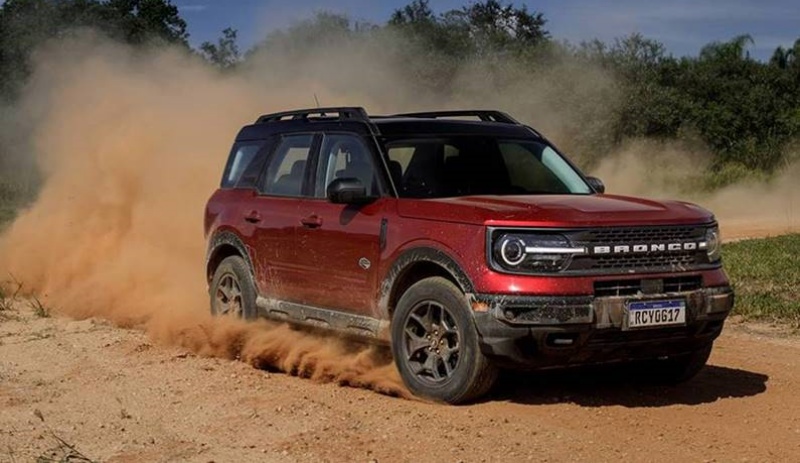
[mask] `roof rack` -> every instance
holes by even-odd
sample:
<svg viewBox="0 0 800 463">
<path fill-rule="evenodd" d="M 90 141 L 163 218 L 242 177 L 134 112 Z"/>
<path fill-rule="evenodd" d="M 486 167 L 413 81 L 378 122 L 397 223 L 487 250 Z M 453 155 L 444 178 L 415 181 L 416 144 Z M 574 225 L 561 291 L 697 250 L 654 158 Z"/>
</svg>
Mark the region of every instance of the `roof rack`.
<svg viewBox="0 0 800 463">
<path fill-rule="evenodd" d="M 268 114 L 260 116 L 255 123 L 264 123 L 275 122 L 285 120 L 305 120 L 314 119 L 337 120 L 354 120 L 370 123 L 369 116 L 363 107 L 327 107 L 325 108 L 316 108 L 296 110 Z"/>
<path fill-rule="evenodd" d="M 485 122 L 495 122 L 518 125 L 522 124 L 504 112 L 493 110 L 455 110 L 453 111 L 419 112 L 415 113 L 410 113 L 396 114 L 388 117 L 432 118 L 434 119 L 441 118 L 464 117 L 476 117 Z"/>
</svg>

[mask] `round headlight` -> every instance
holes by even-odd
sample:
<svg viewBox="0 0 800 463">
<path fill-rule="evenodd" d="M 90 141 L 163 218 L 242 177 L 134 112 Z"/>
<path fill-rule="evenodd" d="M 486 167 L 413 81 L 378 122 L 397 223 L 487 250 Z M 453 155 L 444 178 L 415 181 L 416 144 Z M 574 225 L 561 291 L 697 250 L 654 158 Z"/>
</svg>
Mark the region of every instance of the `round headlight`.
<svg viewBox="0 0 800 463">
<path fill-rule="evenodd" d="M 521 239 L 514 237 L 507 237 L 502 240 L 500 250 L 500 254 L 505 264 L 512 266 L 518 265 L 526 258 L 525 244 Z"/>
<path fill-rule="evenodd" d="M 721 241 L 720 236 L 719 229 L 715 227 L 716 228 L 711 228 L 706 231 L 705 242 L 706 240 L 706 249 L 708 257 L 710 262 L 716 262 L 720 260 L 721 256 Z"/>
</svg>

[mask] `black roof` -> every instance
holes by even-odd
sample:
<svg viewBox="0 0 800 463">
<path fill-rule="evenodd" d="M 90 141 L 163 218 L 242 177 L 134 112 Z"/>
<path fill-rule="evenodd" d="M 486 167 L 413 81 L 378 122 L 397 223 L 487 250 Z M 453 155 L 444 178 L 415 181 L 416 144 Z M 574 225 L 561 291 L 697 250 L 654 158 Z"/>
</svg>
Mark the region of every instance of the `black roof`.
<svg viewBox="0 0 800 463">
<path fill-rule="evenodd" d="M 528 137 L 539 135 L 524 125 L 495 122 L 473 121 L 468 120 L 399 118 L 382 118 L 374 121 L 381 134 L 387 136 L 408 136 L 426 134 L 465 135 L 482 135 Z"/>
<path fill-rule="evenodd" d="M 409 113 L 384 116 L 369 115 L 362 107 L 332 107 L 330 108 L 315 108 L 281 112 L 260 116 L 253 125 L 244 126 L 236 140 L 261 139 L 273 134 L 322 130 L 342 130 L 359 132 L 366 135 L 385 136 L 446 135 L 480 135 L 528 138 L 541 136 L 531 128 L 522 124 L 503 112 L 491 110 L 474 110 Z"/>
</svg>

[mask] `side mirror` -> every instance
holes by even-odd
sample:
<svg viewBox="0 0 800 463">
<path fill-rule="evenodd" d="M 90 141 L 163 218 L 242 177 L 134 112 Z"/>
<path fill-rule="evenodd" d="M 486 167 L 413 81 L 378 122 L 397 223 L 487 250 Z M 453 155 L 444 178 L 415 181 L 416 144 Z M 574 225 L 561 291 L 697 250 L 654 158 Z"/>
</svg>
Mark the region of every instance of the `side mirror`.
<svg viewBox="0 0 800 463">
<path fill-rule="evenodd" d="M 605 193 L 605 186 L 603 181 L 596 177 L 590 176 L 586 178 L 586 179 L 591 188 L 596 192 L 600 194 Z"/>
<path fill-rule="evenodd" d="M 367 195 L 366 187 L 362 184 L 360 180 L 356 178 L 340 178 L 331 182 L 327 188 L 327 197 L 332 203 L 341 204 L 366 204 L 376 199 Z"/>
</svg>

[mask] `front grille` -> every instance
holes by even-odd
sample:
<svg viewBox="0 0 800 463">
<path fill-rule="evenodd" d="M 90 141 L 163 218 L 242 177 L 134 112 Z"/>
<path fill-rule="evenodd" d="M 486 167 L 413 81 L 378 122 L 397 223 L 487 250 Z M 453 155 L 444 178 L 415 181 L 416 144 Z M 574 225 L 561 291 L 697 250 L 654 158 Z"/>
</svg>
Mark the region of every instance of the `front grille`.
<svg viewBox="0 0 800 463">
<path fill-rule="evenodd" d="M 682 277 L 668 278 L 664 279 L 664 291 L 665 293 L 694 291 L 702 288 L 702 278 L 699 276 L 688 276 Z"/>
<path fill-rule="evenodd" d="M 592 252 L 575 256 L 565 271 L 579 273 L 632 273 L 655 272 L 682 272 L 710 266 L 706 252 L 700 249 L 692 250 L 683 249 L 674 251 L 616 252 L 601 254 Z M 656 245 L 692 243 L 693 244 L 703 242 L 708 225 L 699 226 L 657 226 L 635 227 L 619 227 L 599 228 L 565 233 L 573 246 L 579 246 L 591 250 L 600 247 L 614 248 L 616 246 L 624 246 L 632 248 L 638 245 Z"/>
<path fill-rule="evenodd" d="M 616 280 L 612 281 L 599 281 L 594 283 L 594 294 L 596 297 L 623 296 L 637 295 L 641 290 L 642 284 L 641 280 L 623 280 L 619 281 Z"/>
<path fill-rule="evenodd" d="M 618 255 L 606 256 L 600 256 L 594 257 L 591 268 L 603 270 L 616 269 L 638 269 L 661 268 L 669 268 L 677 270 L 682 270 L 696 263 L 697 257 L 697 251 L 685 252 L 667 254 Z"/>
<path fill-rule="evenodd" d="M 702 238 L 705 233 L 705 227 L 645 227 L 629 228 L 615 228 L 591 230 L 587 234 L 586 239 L 591 242 L 605 244 L 634 243 L 658 241 L 689 241 L 695 239 Z"/>
<path fill-rule="evenodd" d="M 702 278 L 699 276 L 689 276 L 687 277 L 673 277 L 661 279 L 636 279 L 614 280 L 598 281 L 594 283 L 594 297 L 622 296 L 633 296 L 651 294 L 671 293 L 695 291 L 702 287 Z"/>
</svg>

